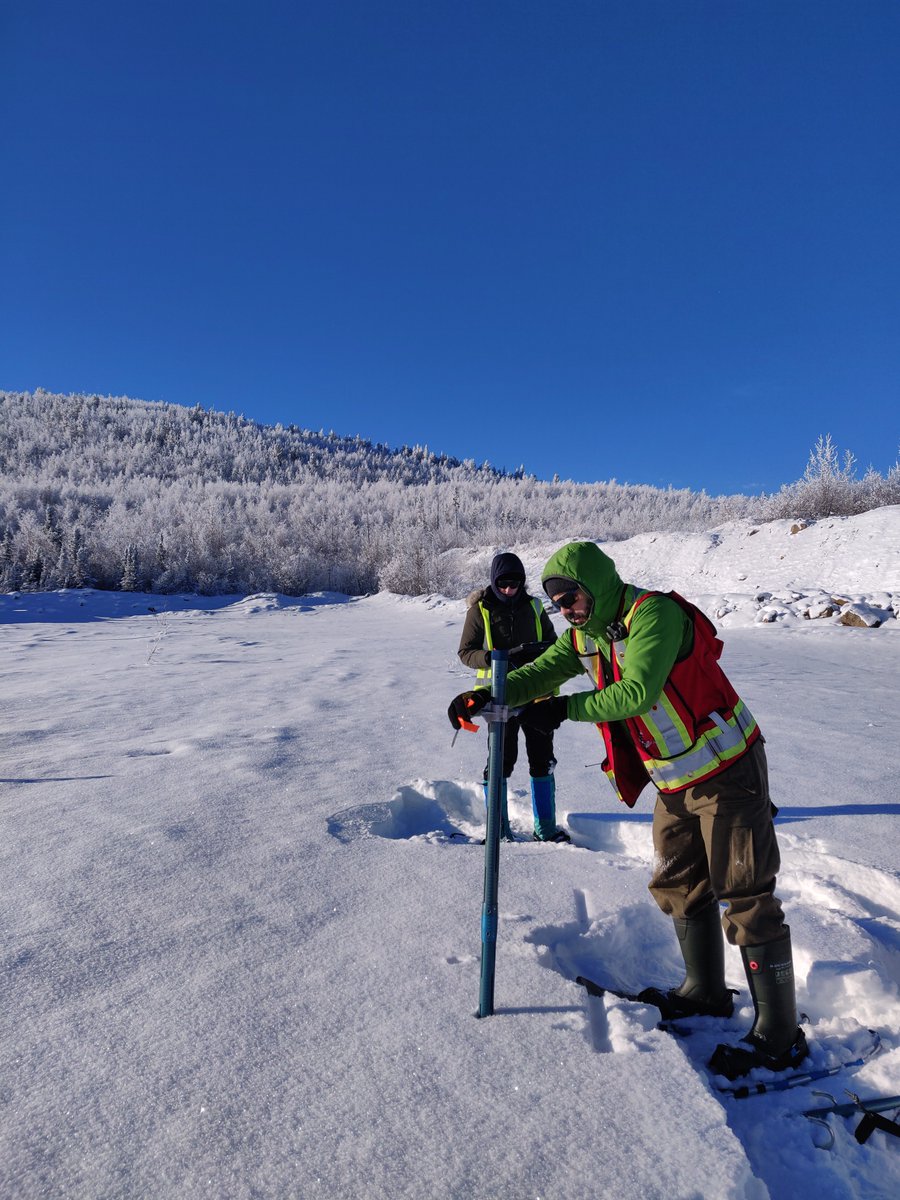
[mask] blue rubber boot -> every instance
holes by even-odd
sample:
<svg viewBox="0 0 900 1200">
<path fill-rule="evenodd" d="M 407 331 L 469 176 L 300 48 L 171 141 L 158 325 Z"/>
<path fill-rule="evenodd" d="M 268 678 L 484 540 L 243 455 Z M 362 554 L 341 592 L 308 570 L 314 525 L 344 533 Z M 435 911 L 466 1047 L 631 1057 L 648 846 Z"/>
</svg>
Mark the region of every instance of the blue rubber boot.
<svg viewBox="0 0 900 1200">
<path fill-rule="evenodd" d="M 501 826 L 500 833 L 501 839 L 508 841 L 515 841 L 509 821 L 508 812 L 507 796 L 508 790 L 507 783 L 507 779 L 503 778 L 501 782 Z M 487 808 L 488 796 L 488 784 L 486 780 L 483 783 L 485 799 L 485 808 Z"/>
<path fill-rule="evenodd" d="M 567 842 L 571 840 L 568 834 L 563 830 L 558 828 L 556 822 L 555 789 L 555 779 L 553 775 L 538 777 L 531 777 L 531 788 L 534 823 L 534 840 L 541 841 Z"/>
</svg>

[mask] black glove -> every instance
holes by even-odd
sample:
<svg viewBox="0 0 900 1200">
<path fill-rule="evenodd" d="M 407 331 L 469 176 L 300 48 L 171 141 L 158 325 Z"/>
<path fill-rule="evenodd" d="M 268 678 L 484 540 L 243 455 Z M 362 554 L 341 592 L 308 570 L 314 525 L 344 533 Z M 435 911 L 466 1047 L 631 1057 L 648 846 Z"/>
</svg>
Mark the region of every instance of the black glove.
<svg viewBox="0 0 900 1200">
<path fill-rule="evenodd" d="M 448 708 L 448 715 L 450 722 L 454 729 L 459 730 L 463 721 L 470 722 L 474 716 L 486 706 L 491 697 L 490 692 L 484 689 L 465 692 L 455 697 Z"/>
<path fill-rule="evenodd" d="M 559 727 L 563 720 L 567 719 L 567 697 L 559 696 L 536 701 L 526 706 L 519 715 L 520 724 L 544 733 L 551 733 Z"/>
<path fill-rule="evenodd" d="M 546 641 L 519 644 L 508 651 L 508 659 L 510 667 L 514 669 L 521 667 L 530 663 L 540 656 L 551 643 Z"/>
</svg>

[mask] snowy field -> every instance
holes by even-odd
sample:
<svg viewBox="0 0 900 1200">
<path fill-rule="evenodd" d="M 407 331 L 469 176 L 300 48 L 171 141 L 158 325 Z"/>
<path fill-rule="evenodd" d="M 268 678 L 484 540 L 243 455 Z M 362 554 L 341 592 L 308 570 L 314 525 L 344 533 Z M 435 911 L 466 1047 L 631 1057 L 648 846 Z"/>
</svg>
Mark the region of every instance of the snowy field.
<svg viewBox="0 0 900 1200">
<path fill-rule="evenodd" d="M 864 1097 L 900 1093 L 900 879 L 899 866 L 900 508 L 809 527 L 731 525 L 707 535 L 649 535 L 606 547 L 632 581 L 680 590 L 720 618 L 727 670 L 766 733 L 783 860 L 779 889 L 794 937 L 799 1007 L 807 1016 L 812 1068 L 851 1059 L 877 1029 L 883 1048 L 864 1067 L 803 1088 L 737 1100 L 719 1094 L 702 1058 L 720 1036 L 746 1032 L 752 1016 L 738 951 L 727 949 L 728 983 L 742 990 L 734 1019 L 680 1040 L 654 1028 L 654 1009 L 589 998 L 572 980 L 579 972 L 626 988 L 681 980 L 675 935 L 649 896 L 651 792 L 626 811 L 600 772 L 601 742 L 593 727 L 566 723 L 557 736 L 559 808 L 573 835 L 572 846 L 532 844 L 525 766 L 512 777 L 511 814 L 524 840 L 502 847 L 495 1016 L 477 1021 L 483 863 L 481 786 L 486 734 L 461 734 L 452 750 L 446 704 L 472 680 L 455 658 L 465 606 L 439 597 L 160 597 L 76 592 L 0 597 L 3 992 L 0 1004 L 0 1194 L 5 1200 L 175 1197 L 463 1200 L 894 1200 L 900 1193 L 900 1142 L 878 1131 L 862 1146 L 852 1136 L 859 1118 L 829 1118 L 830 1132 L 801 1113 L 851 1089 Z M 547 547 L 519 547 L 535 591 Z M 849 628 L 837 622 L 854 604 L 868 624 Z"/>
</svg>

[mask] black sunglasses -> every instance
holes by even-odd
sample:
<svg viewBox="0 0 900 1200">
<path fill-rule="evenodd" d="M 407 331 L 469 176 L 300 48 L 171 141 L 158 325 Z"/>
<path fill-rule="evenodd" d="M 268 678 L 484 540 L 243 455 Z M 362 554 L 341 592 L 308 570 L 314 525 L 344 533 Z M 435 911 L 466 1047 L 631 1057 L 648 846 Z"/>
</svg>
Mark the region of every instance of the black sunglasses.
<svg viewBox="0 0 900 1200">
<path fill-rule="evenodd" d="M 574 590 L 566 593 L 551 601 L 558 610 L 571 609 L 578 599 L 578 592 Z"/>
<path fill-rule="evenodd" d="M 519 588 L 523 582 L 520 578 L 508 577 L 497 579 L 496 587 L 503 589 Z"/>
</svg>

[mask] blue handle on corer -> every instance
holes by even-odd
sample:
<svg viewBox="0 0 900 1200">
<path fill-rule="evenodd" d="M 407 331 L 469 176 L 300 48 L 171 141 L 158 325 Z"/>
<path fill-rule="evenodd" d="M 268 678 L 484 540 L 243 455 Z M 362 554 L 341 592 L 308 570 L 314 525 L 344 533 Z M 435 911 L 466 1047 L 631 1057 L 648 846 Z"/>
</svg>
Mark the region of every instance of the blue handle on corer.
<svg viewBox="0 0 900 1200">
<path fill-rule="evenodd" d="M 491 909 L 483 905 L 482 916 L 482 942 L 487 943 L 496 942 L 498 927 L 498 912 L 496 908 Z"/>
</svg>

